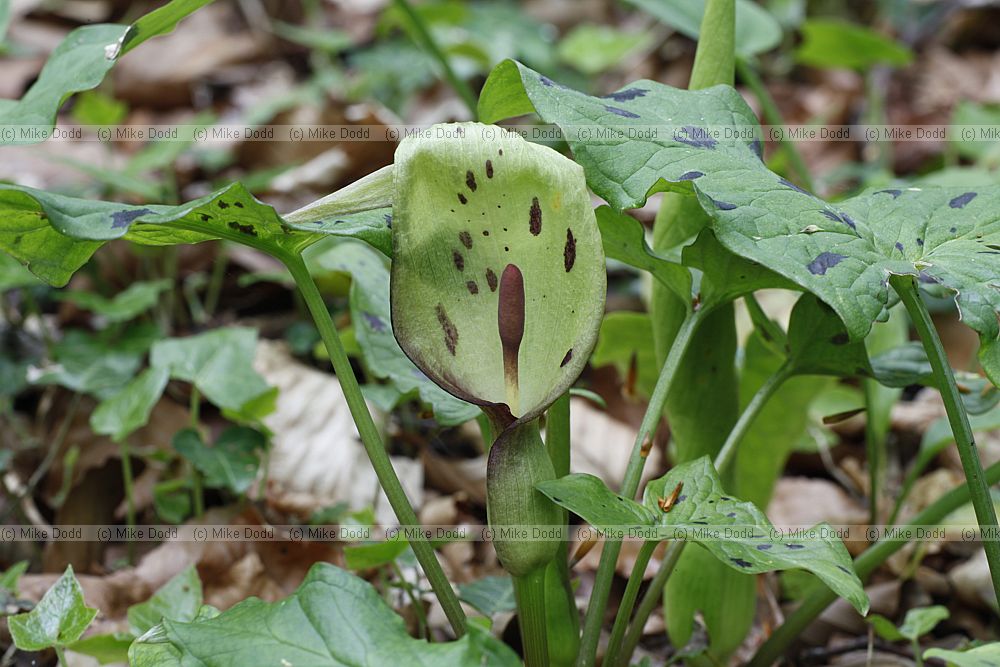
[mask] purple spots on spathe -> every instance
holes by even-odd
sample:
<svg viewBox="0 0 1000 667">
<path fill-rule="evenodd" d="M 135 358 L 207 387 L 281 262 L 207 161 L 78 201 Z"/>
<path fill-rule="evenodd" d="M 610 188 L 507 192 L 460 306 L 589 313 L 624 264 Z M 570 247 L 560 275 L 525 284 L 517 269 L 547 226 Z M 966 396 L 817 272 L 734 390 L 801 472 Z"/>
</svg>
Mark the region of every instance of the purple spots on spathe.
<svg viewBox="0 0 1000 667">
<path fill-rule="evenodd" d="M 485 163 L 485 172 L 488 178 L 492 179 L 494 174 L 492 161 L 488 159 Z"/>
<path fill-rule="evenodd" d="M 463 193 L 457 193 L 458 200 L 459 200 L 462 205 L 465 205 L 469 202 Z"/>
<path fill-rule="evenodd" d="M 710 136 L 706 129 L 693 126 L 686 126 L 674 133 L 674 141 L 688 145 L 697 148 L 714 149 L 717 145 L 717 140 Z"/>
<path fill-rule="evenodd" d="M 112 214 L 112 223 L 111 228 L 115 229 L 127 227 L 135 220 L 141 216 L 153 213 L 150 209 L 146 208 L 135 209 L 119 211 Z"/>
<path fill-rule="evenodd" d="M 384 332 L 386 328 L 384 321 L 376 315 L 366 312 L 362 312 L 363 316 L 368 326 L 374 331 L 380 333 Z"/>
<path fill-rule="evenodd" d="M 532 235 L 536 236 L 540 235 L 542 223 L 542 213 L 539 201 L 537 197 L 533 197 L 531 207 L 529 213 L 529 230 Z"/>
<path fill-rule="evenodd" d="M 618 91 L 602 96 L 605 99 L 610 99 L 616 102 L 624 102 L 633 100 L 639 97 L 644 97 L 648 91 L 643 89 L 635 88 L 627 88 L 622 90 Z"/>
<path fill-rule="evenodd" d="M 466 172 L 466 185 L 470 191 L 475 192 L 477 189 L 477 185 L 474 173 L 470 170 Z"/>
<path fill-rule="evenodd" d="M 624 118 L 628 118 L 632 119 L 639 118 L 639 115 L 621 108 L 616 107 L 608 105 L 604 105 L 605 110 L 609 112 Z"/>
<path fill-rule="evenodd" d="M 452 258 L 455 266 L 458 271 L 464 271 L 465 264 L 463 255 L 457 250 L 453 250 Z"/>
<path fill-rule="evenodd" d="M 963 208 L 976 198 L 978 193 L 974 192 L 967 192 L 950 200 L 949 206 L 954 209 L 959 209 Z"/>
<path fill-rule="evenodd" d="M 487 283 L 491 292 L 495 292 L 497 288 L 498 284 L 498 280 L 497 276 L 493 270 L 488 268 L 486 271 L 486 277 Z"/>
<path fill-rule="evenodd" d="M 685 173 L 678 178 L 678 182 L 687 181 L 692 181 L 704 176 L 704 173 L 700 171 L 690 171 Z"/>
<path fill-rule="evenodd" d="M 576 241 L 570 228 L 567 228 L 565 245 L 564 250 L 564 266 L 566 273 L 570 272 L 574 265 L 576 256 Z"/>
<path fill-rule="evenodd" d="M 566 366 L 572 359 L 573 355 L 573 350 L 571 347 L 566 353 L 563 358 L 560 364 L 561 368 Z"/>
<path fill-rule="evenodd" d="M 478 284 L 474 281 L 470 280 L 466 284 L 468 290 L 471 295 L 477 295 L 479 292 Z"/>
<path fill-rule="evenodd" d="M 462 231 L 458 235 L 461 242 L 466 249 L 471 249 L 473 246 L 473 241 L 471 235 L 468 231 Z"/>
<path fill-rule="evenodd" d="M 454 356 L 456 353 L 458 338 L 458 333 L 457 329 L 445 312 L 443 305 L 439 303 L 436 307 L 436 313 L 437 319 L 442 328 L 444 336 L 445 344 L 450 353 Z"/>
<path fill-rule="evenodd" d="M 807 265 L 807 269 L 814 275 L 825 275 L 829 269 L 834 267 L 847 257 L 837 253 L 827 252 L 823 252 Z"/>
</svg>

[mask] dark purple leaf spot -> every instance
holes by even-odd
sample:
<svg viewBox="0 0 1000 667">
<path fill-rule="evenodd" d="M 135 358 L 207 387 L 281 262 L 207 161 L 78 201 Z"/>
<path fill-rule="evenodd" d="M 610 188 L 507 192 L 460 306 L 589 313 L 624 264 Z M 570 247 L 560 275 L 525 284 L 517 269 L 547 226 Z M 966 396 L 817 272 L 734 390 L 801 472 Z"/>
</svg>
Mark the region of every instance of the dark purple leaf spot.
<svg viewBox="0 0 1000 667">
<path fill-rule="evenodd" d="M 557 85 L 554 81 L 547 77 L 543 75 L 539 75 L 539 80 L 541 84 L 547 87 L 553 87 Z"/>
<path fill-rule="evenodd" d="M 237 201 L 238 202 L 234 202 L 234 206 L 243 210 L 244 206 L 241 202 Z"/>
<path fill-rule="evenodd" d="M 901 252 L 904 251 L 904 245 L 900 242 L 896 242 L 895 244 L 895 248 Z"/>
<path fill-rule="evenodd" d="M 468 290 L 471 295 L 477 295 L 479 292 L 478 284 L 474 281 L 470 280 L 466 284 Z"/>
<path fill-rule="evenodd" d="M 685 494 L 681 494 L 683 495 L 678 496 L 677 501 L 676 499 L 675 504 L 681 502 L 685 500 L 687 496 Z"/>
<path fill-rule="evenodd" d="M 692 181 L 704 176 L 704 173 L 700 171 L 689 171 L 679 177 L 678 181 Z"/>
<path fill-rule="evenodd" d="M 916 241 L 917 245 L 921 247 L 925 246 L 924 245 L 924 242 L 922 238 L 917 238 Z"/>
<path fill-rule="evenodd" d="M 633 119 L 641 117 L 639 115 L 621 108 L 608 105 L 605 105 L 605 110 L 621 117 Z"/>
<path fill-rule="evenodd" d="M 949 231 L 950 231 L 950 233 L 954 234 L 957 232 L 957 228 L 955 227 L 951 227 Z"/>
<path fill-rule="evenodd" d="M 939 284 L 940 282 L 938 279 L 924 271 L 920 271 L 918 274 L 918 282 L 925 284 Z"/>
<path fill-rule="evenodd" d="M 459 233 L 459 238 L 461 242 L 467 249 L 471 249 L 473 246 L 473 241 L 471 235 L 468 231 L 463 231 Z"/>
<path fill-rule="evenodd" d="M 458 271 L 464 271 L 465 264 L 463 255 L 457 250 L 453 250 L 453 262 L 455 266 Z"/>
<path fill-rule="evenodd" d="M 249 224 L 241 224 L 235 221 L 231 221 L 227 223 L 227 227 L 241 234 L 254 237 L 259 236 L 253 225 Z"/>
<path fill-rule="evenodd" d="M 826 209 L 820 211 L 824 216 L 833 221 L 838 222 L 842 222 L 841 218 L 835 213 Z"/>
<path fill-rule="evenodd" d="M 119 211 L 112 214 L 112 229 L 127 227 L 136 219 L 144 215 L 153 213 L 150 209 L 145 208 L 141 209 L 136 209 Z"/>
<path fill-rule="evenodd" d="M 852 571 L 842 565 L 836 565 L 837 569 L 845 573 L 846 574 L 854 574 Z"/>
<path fill-rule="evenodd" d="M 211 218 L 212 217 L 206 214 L 200 214 L 200 218 L 202 222 L 208 222 Z M 317 221 L 317 223 L 321 223 L 323 221 Z"/>
<path fill-rule="evenodd" d="M 736 209 L 737 205 L 730 203 L 722 201 L 717 200 L 710 198 L 713 203 L 717 209 L 727 211 Z"/>
<path fill-rule="evenodd" d="M 790 544 L 784 544 L 785 547 L 791 550 L 800 550 L 805 548 L 804 545 L 798 544 L 792 544 L 788 543 Z"/>
<path fill-rule="evenodd" d="M 576 241 L 570 228 L 567 228 L 566 242 L 564 248 L 564 267 L 566 272 L 570 272 L 574 265 L 576 256 Z"/>
<path fill-rule="evenodd" d="M 392 219 L 393 221 L 392 215 L 388 214 L 384 214 L 384 221 L 387 227 L 391 229 L 392 225 Z"/>
<path fill-rule="evenodd" d="M 529 214 L 529 230 L 532 235 L 536 236 L 540 235 L 542 223 L 542 213 L 538 198 L 534 196 Z"/>
<path fill-rule="evenodd" d="M 785 186 L 800 193 L 809 195 L 810 193 L 797 185 L 787 180 L 787 179 L 782 178 L 778 180 L 780 184 Z"/>
<path fill-rule="evenodd" d="M 693 126 L 686 126 L 674 133 L 674 141 L 698 148 L 714 149 L 717 145 L 717 140 L 711 137 L 705 129 Z"/>
<path fill-rule="evenodd" d="M 894 199 L 898 197 L 902 194 L 902 191 L 897 189 L 888 189 L 886 190 L 882 190 L 875 193 L 876 194 L 887 194 L 891 195 Z"/>
<path fill-rule="evenodd" d="M 220 200 L 217 203 L 218 208 L 223 210 L 228 208 L 229 206 L 230 205 L 225 202 Z"/>
<path fill-rule="evenodd" d="M 825 275 L 830 268 L 834 267 L 847 257 L 840 254 L 828 252 L 823 252 L 807 265 L 807 269 L 814 275 Z"/>
<path fill-rule="evenodd" d="M 462 205 L 467 205 L 468 201 L 464 194 L 460 193 L 457 193 L 458 200 L 459 200 Z"/>
<path fill-rule="evenodd" d="M 832 336 L 830 340 L 831 344 L 839 346 L 844 345 L 849 342 L 849 338 L 848 334 L 844 332 L 840 332 Z"/>
<path fill-rule="evenodd" d="M 734 518 L 737 516 L 735 512 L 730 512 L 725 515 L 729 518 Z"/>
<path fill-rule="evenodd" d="M 486 277 L 487 283 L 491 292 L 495 292 L 497 288 L 498 284 L 498 280 L 497 276 L 493 270 L 488 268 L 486 271 Z"/>
<path fill-rule="evenodd" d="M 466 174 L 466 184 L 470 191 L 475 192 L 477 188 L 477 185 L 474 173 L 470 169 Z"/>
<path fill-rule="evenodd" d="M 750 144 L 750 148 L 759 159 L 763 159 L 763 145 L 760 139 L 754 139 Z"/>
<path fill-rule="evenodd" d="M 485 172 L 488 178 L 492 179 L 494 174 L 492 161 L 488 159 L 485 163 Z"/>
<path fill-rule="evenodd" d="M 756 549 L 760 551 L 766 551 L 771 549 L 773 545 L 767 544 L 760 544 L 756 546 Z"/>
<path fill-rule="evenodd" d="M 560 364 L 560 367 L 565 367 L 571 360 L 574 352 L 571 347 L 566 353 L 563 358 Z"/>
<path fill-rule="evenodd" d="M 648 91 L 643 89 L 635 88 L 629 88 L 618 91 L 602 96 L 605 99 L 610 99 L 616 102 L 624 102 L 633 100 L 640 97 L 644 97 Z"/>
<path fill-rule="evenodd" d="M 954 209 L 962 209 L 974 199 L 975 199 L 978 193 L 974 192 L 967 192 L 954 198 L 949 202 L 949 206 Z"/>
<path fill-rule="evenodd" d="M 742 568 L 747 568 L 752 567 L 752 563 L 742 559 L 738 558 L 729 558 L 733 563 Z"/>
<path fill-rule="evenodd" d="M 458 330 L 447 315 L 442 304 L 436 305 L 436 315 L 443 332 L 446 346 L 450 353 L 454 356 L 456 353 L 458 338 Z"/>
<path fill-rule="evenodd" d="M 380 333 L 384 332 L 386 327 L 382 319 L 372 313 L 362 312 L 363 316 L 369 327 L 374 331 Z"/>
</svg>

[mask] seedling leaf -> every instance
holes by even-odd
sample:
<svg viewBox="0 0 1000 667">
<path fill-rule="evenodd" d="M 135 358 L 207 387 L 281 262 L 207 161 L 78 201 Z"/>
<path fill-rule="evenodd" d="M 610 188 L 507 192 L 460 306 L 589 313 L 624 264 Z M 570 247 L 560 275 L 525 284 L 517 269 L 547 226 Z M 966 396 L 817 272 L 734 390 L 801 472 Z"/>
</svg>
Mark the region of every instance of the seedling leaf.
<svg viewBox="0 0 1000 667">
<path fill-rule="evenodd" d="M 926 649 L 923 654 L 924 659 L 930 659 L 934 658 L 942 660 L 957 667 L 995 667 L 1000 661 L 1000 642 L 993 642 L 965 651 L 958 651 L 935 648 Z"/>
<path fill-rule="evenodd" d="M 262 454 L 266 448 L 267 442 L 263 434 L 252 428 L 240 426 L 233 426 L 224 431 L 212 446 L 207 445 L 196 430 L 190 428 L 181 430 L 175 435 L 172 444 L 177 451 L 204 475 L 206 486 L 214 488 L 226 488 L 237 494 L 245 493 L 256 478 Z"/>
<path fill-rule="evenodd" d="M 160 368 L 150 368 L 145 370 L 125 385 L 120 392 L 100 403 L 91 415 L 90 424 L 95 433 L 109 436 L 116 441 L 121 441 L 136 430 L 146 425 L 153 408 L 160 398 L 166 386 L 169 376 L 167 370 Z"/>
<path fill-rule="evenodd" d="M 130 632 L 136 637 L 141 636 L 164 619 L 186 622 L 194 620 L 202 606 L 202 585 L 195 566 L 190 566 L 170 580 L 145 602 L 133 606 L 128 609 L 127 614 Z"/>
<path fill-rule="evenodd" d="M 97 615 L 97 610 L 86 606 L 81 588 L 73 573 L 73 569 L 70 565 L 63 575 L 46 593 L 41 600 L 30 612 L 19 614 L 8 619 L 8 626 L 15 645 L 22 651 L 38 651 L 57 646 L 65 646 L 78 640 L 83 633 Z"/>
</svg>

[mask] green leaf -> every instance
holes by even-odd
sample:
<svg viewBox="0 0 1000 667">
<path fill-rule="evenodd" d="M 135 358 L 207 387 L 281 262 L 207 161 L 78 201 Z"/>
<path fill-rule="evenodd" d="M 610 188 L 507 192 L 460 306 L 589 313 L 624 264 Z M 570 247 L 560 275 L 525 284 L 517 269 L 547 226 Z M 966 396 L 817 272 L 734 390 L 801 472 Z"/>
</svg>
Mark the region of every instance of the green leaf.
<svg viewBox="0 0 1000 667">
<path fill-rule="evenodd" d="M 161 368 L 151 368 L 145 370 L 124 386 L 120 392 L 100 403 L 91 415 L 90 424 L 95 433 L 109 436 L 116 441 L 122 441 L 133 432 L 147 424 L 153 408 L 160 399 L 169 378 L 167 371 Z"/>
<path fill-rule="evenodd" d="M 83 309 L 91 311 L 103 317 L 110 323 L 128 321 L 150 309 L 158 302 L 161 293 L 171 288 L 173 281 L 166 279 L 147 282 L 136 282 L 110 299 L 91 291 L 64 291 L 56 295 L 58 299 L 70 302 Z"/>
<path fill-rule="evenodd" d="M 797 302 L 791 313 L 788 332 L 789 358 L 793 364 L 795 373 L 802 375 L 825 375 L 841 377 L 868 376 L 872 374 L 864 341 L 852 341 L 841 320 L 829 306 L 810 294 L 804 294 Z"/>
<path fill-rule="evenodd" d="M 20 100 L 0 100 L 0 125 L 29 126 L 15 129 L 17 134 L 14 140 L 4 137 L 2 143 L 30 144 L 45 140 L 49 134 L 60 106 L 71 94 L 96 88 L 114 65 L 121 54 L 149 38 L 172 30 L 178 21 L 209 1 L 174 0 L 165 6 L 141 18 L 131 26 L 104 24 L 85 26 L 73 30 L 53 51 L 34 84 Z"/>
<path fill-rule="evenodd" d="M 61 577 L 46 593 L 38 604 L 29 612 L 10 617 L 8 621 L 8 626 L 15 645 L 22 651 L 37 651 L 58 646 L 65 646 L 78 640 L 96 616 L 98 610 L 87 607 L 79 583 L 74 576 L 72 566 L 69 566 Z"/>
<path fill-rule="evenodd" d="M 592 189 L 618 209 L 641 205 L 650 191 L 694 188 L 704 210 L 712 216 L 714 234 L 730 252 L 762 265 L 803 287 L 834 308 L 855 340 L 863 338 L 892 302 L 886 275 L 917 275 L 923 290 L 953 295 L 963 320 L 981 335 L 980 360 L 993 383 L 1000 382 L 1000 291 L 992 286 L 1000 269 L 1000 188 L 947 187 L 870 190 L 832 206 L 768 170 L 759 158 L 759 127 L 751 111 L 734 90 L 725 86 L 688 92 L 641 80 L 606 98 L 595 98 L 562 87 L 515 62 L 501 63 L 488 78 L 480 102 L 481 117 L 489 121 L 536 110 L 545 121 L 558 123 L 567 134 L 576 159 L 584 166 Z M 650 125 L 661 126 L 659 136 L 621 140 L 613 133 Z M 588 126 L 587 140 L 574 127 Z M 665 138 L 663 128 L 681 128 Z M 727 128 L 737 136 L 726 138 Z"/>
<path fill-rule="evenodd" d="M 878 614 L 872 614 L 866 620 L 881 638 L 891 642 L 900 641 L 905 640 L 904 636 L 890 619 Z"/>
<path fill-rule="evenodd" d="M 135 637 L 129 633 L 117 632 L 108 634 L 93 635 L 76 641 L 66 647 L 71 651 L 89 656 L 97 660 L 99 664 L 115 664 L 128 663 L 128 650 Z"/>
<path fill-rule="evenodd" d="M 823 68 L 842 68 L 865 70 L 877 65 L 905 66 L 913 60 L 913 53 L 909 48 L 871 29 L 836 19 L 810 19 L 802 24 L 803 42 L 796 52 L 797 62 Z"/>
<path fill-rule="evenodd" d="M 695 242 L 683 248 L 683 263 L 687 266 L 695 267 L 703 273 L 696 288 L 696 300 L 702 308 L 713 307 L 730 302 L 740 297 L 762 289 L 796 289 L 794 284 L 758 263 L 750 261 L 729 251 L 720 244 L 711 230 L 706 230 L 701 232 Z"/>
<path fill-rule="evenodd" d="M 19 579 L 27 570 L 29 566 L 29 561 L 19 561 L 0 574 L 0 589 L 4 589 L 12 593 L 16 593 Z"/>
<path fill-rule="evenodd" d="M 459 599 L 473 607 L 487 617 L 492 617 L 500 613 L 513 612 L 516 608 L 516 603 L 512 579 L 508 576 L 488 576 L 472 582 L 457 585 Z"/>
<path fill-rule="evenodd" d="M 925 351 L 920 343 L 914 341 L 885 350 L 871 358 L 875 378 L 885 387 L 902 388 L 918 384 L 932 387 L 936 387 L 936 380 Z M 1000 402 L 1000 391 L 987 380 L 976 374 L 957 370 L 953 370 L 960 389 L 961 396 L 966 409 L 972 416 L 986 413 Z"/>
<path fill-rule="evenodd" d="M 167 370 L 171 378 L 193 383 L 209 401 L 221 408 L 237 413 L 247 411 L 252 418 L 254 403 L 274 392 L 252 366 L 257 342 L 257 330 L 243 327 L 227 327 L 184 338 L 175 338 L 159 341 L 153 345 L 150 355 L 150 363 L 153 368 Z"/>
<path fill-rule="evenodd" d="M 272 207 L 256 200 L 242 184 L 235 183 L 197 200 L 178 206 L 147 205 L 139 206 L 74 198 L 14 185 L 0 184 L 0 248 L 25 264 L 36 276 L 55 286 L 63 286 L 104 242 L 120 238 L 147 245 L 169 245 L 194 243 L 216 239 L 225 239 L 273 252 L 277 251 L 298 252 L 327 235 L 359 237 L 386 251 L 389 239 L 389 220 L 385 211 L 370 211 L 312 222 L 285 222 Z"/>
<path fill-rule="evenodd" d="M 665 476 L 647 484 L 642 505 L 611 492 L 600 479 L 590 475 L 575 474 L 538 485 L 538 489 L 556 503 L 571 511 L 598 528 L 620 530 L 636 527 L 653 528 L 660 539 L 684 539 L 698 543 L 730 568 L 749 574 L 788 569 L 805 569 L 815 574 L 840 596 L 845 598 L 861 613 L 867 613 L 869 601 L 852 567 L 852 560 L 845 547 L 826 524 L 817 525 L 805 539 L 783 539 L 763 513 L 755 505 L 726 496 L 717 473 L 708 456 L 676 466 Z M 659 501 L 670 496 L 679 483 L 683 485 L 670 512 L 660 511 Z"/>
<path fill-rule="evenodd" d="M 167 621 L 136 641 L 130 650 L 130 664 L 134 667 L 166 667 L 197 664 L 201 667 L 240 667 L 263 664 L 321 667 L 365 667 L 370 665 L 393 664 L 421 666 L 490 664 L 504 667 L 521 665 L 514 652 L 483 632 L 473 631 L 461 640 L 433 644 L 408 636 L 403 620 L 389 608 L 370 584 L 329 564 L 316 564 L 292 596 L 274 604 L 251 598 L 212 619 L 187 623 Z"/>
<path fill-rule="evenodd" d="M 617 311 L 607 314 L 602 322 L 597 344 L 591 358 L 591 363 L 596 367 L 613 364 L 621 377 L 628 377 L 631 369 L 635 368 L 637 372 L 636 389 L 643 395 L 647 397 L 651 395 L 659 375 L 653 338 L 652 325 L 648 314 L 635 312 Z"/>
<path fill-rule="evenodd" d="M 79 330 L 69 330 L 52 348 L 53 363 L 41 367 L 32 378 L 33 383 L 40 385 L 56 384 L 73 391 L 88 394 L 105 399 L 118 393 L 123 385 L 131 380 L 141 365 L 143 350 L 124 349 L 119 345 Z"/>
<path fill-rule="evenodd" d="M 408 541 L 401 539 L 396 539 L 365 544 L 346 546 L 344 548 L 345 563 L 348 569 L 358 571 L 375 569 L 393 562 L 403 554 L 408 547 Z"/>
<path fill-rule="evenodd" d="M 950 617 L 950 613 L 946 607 L 938 605 L 928 607 L 909 609 L 905 615 L 903 623 L 899 628 L 900 635 L 914 642 L 924 635 L 930 632 L 942 621 Z"/>
<path fill-rule="evenodd" d="M 165 619 L 184 622 L 192 621 L 198 614 L 203 602 L 202 585 L 195 566 L 190 566 L 169 581 L 145 602 L 133 606 L 128 609 L 127 614 L 130 632 L 138 638 Z"/>
<path fill-rule="evenodd" d="M 939 659 L 959 667 L 995 667 L 1000 661 L 1000 642 L 993 642 L 965 651 L 957 651 L 938 648 L 927 649 L 923 654 L 924 659 Z"/>
<path fill-rule="evenodd" d="M 558 55 L 562 61 L 584 73 L 592 75 L 600 73 L 616 66 L 631 53 L 645 49 L 650 45 L 651 37 L 647 32 L 638 34 L 619 30 L 609 26 L 590 24 L 578 24 L 559 42 Z"/>
<path fill-rule="evenodd" d="M 751 56 L 771 50 L 779 44 L 782 36 L 781 26 L 766 10 L 756 3 L 745 0 L 736 0 L 736 31 L 735 40 L 737 53 L 742 56 Z M 703 16 L 705 12 L 706 0 L 627 0 L 628 3 L 642 9 L 664 23 L 672 27 L 693 40 L 698 40 Z"/>
<path fill-rule="evenodd" d="M 25 287 L 33 287 L 41 284 L 39 280 L 19 262 L 13 257 L 6 253 L 0 252 L 0 292 Z"/>
<path fill-rule="evenodd" d="M 267 440 L 261 432 L 245 426 L 234 426 L 225 430 L 211 447 L 207 445 L 196 430 L 189 428 L 179 431 L 173 439 L 172 445 L 179 453 L 204 475 L 204 485 L 213 488 L 226 488 L 237 494 L 245 493 L 255 480 L 261 461 L 261 457 L 267 446 Z"/>
<path fill-rule="evenodd" d="M 548 148 L 525 141 L 520 135 L 473 123 L 431 127 L 430 138 L 407 138 L 397 148 L 395 167 L 396 186 L 391 287 L 392 325 L 401 347 L 422 371 L 450 393 L 523 422 L 536 417 L 577 379 L 591 353 L 603 314 L 606 283 L 605 260 L 589 195 L 580 166 Z"/>
<path fill-rule="evenodd" d="M 73 120 L 82 125 L 107 125 L 112 126 L 117 125 L 124 120 L 128 112 L 128 104 L 103 93 L 95 90 L 83 92 L 75 101 L 72 110 Z"/>
<path fill-rule="evenodd" d="M 345 272 L 351 274 L 350 305 L 355 334 L 366 367 L 375 377 L 388 380 L 398 393 L 396 399 L 416 392 L 421 402 L 433 410 L 437 421 L 444 426 L 462 424 L 480 413 L 479 408 L 449 394 L 432 382 L 406 357 L 393 334 L 391 323 L 389 268 L 384 258 L 371 250 L 356 243 L 340 243 L 306 257 L 314 274 L 319 270 Z"/>
</svg>

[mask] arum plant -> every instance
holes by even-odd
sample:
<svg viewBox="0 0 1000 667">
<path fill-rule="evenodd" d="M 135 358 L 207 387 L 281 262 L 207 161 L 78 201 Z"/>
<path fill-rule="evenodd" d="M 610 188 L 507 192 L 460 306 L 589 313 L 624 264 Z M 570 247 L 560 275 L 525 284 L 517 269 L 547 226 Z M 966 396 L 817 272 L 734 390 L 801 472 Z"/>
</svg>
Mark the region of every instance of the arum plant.
<svg viewBox="0 0 1000 667">
<path fill-rule="evenodd" d="M 595 344 L 604 308 L 606 277 L 600 234 L 581 167 L 552 150 L 504 133 L 491 142 L 481 139 L 485 130 L 496 136 L 497 129 L 471 123 L 450 126 L 449 135 L 436 140 L 404 139 L 396 154 L 391 298 L 393 330 L 402 349 L 427 376 L 451 394 L 482 407 L 496 437 L 490 449 L 487 473 L 488 519 L 499 561 L 513 576 L 526 661 L 529 666 L 550 664 L 546 633 L 546 569 L 560 547 L 557 541 L 532 539 L 524 529 L 531 526 L 557 526 L 564 521 L 559 509 L 534 488 L 555 478 L 554 466 L 539 434 L 539 417 L 570 388 L 580 374 Z"/>
</svg>

